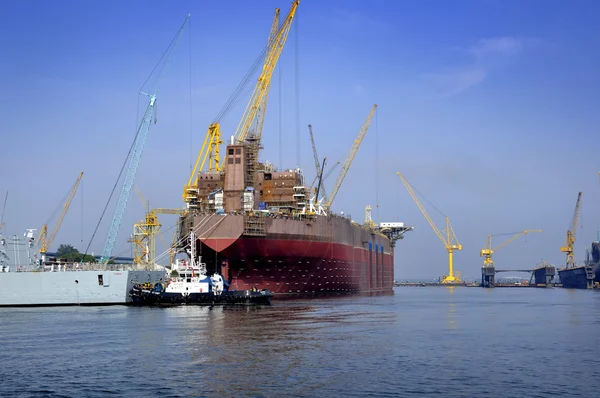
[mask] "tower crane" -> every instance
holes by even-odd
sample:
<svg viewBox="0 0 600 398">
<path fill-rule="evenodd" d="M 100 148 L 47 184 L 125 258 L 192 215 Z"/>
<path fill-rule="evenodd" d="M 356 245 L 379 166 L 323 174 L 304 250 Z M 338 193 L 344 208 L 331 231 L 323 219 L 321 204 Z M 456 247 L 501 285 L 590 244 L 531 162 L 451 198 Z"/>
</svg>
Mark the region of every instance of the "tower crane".
<svg viewBox="0 0 600 398">
<path fill-rule="evenodd" d="M 165 55 L 165 62 L 159 74 L 156 85 L 152 94 L 142 93 L 149 97 L 145 112 L 136 134 L 128 167 L 109 231 L 108 237 L 101 256 L 100 263 L 108 263 L 112 253 L 120 227 L 129 196 L 132 188 L 139 163 L 148 132 L 153 119 L 156 124 L 155 115 L 156 97 L 158 90 L 158 86 L 166 72 L 172 56 L 180 41 L 190 16 L 188 15 L 176 35 Z"/>
<path fill-rule="evenodd" d="M 512 234 L 512 236 L 508 239 L 496 247 L 492 249 L 492 237 L 494 236 L 507 235 L 504 234 L 489 235 L 487 240 L 486 245 L 480 252 L 480 257 L 484 257 L 484 267 L 493 267 L 494 265 L 492 258 L 492 254 L 496 251 L 504 247 L 515 240 L 521 236 L 531 233 L 542 232 L 541 230 L 525 230 L 520 232 Z"/>
<path fill-rule="evenodd" d="M 580 204 L 582 193 L 583 192 L 579 192 L 578 195 L 574 212 L 570 228 L 566 231 L 566 240 L 564 245 L 560 248 L 561 252 L 566 253 L 566 268 L 570 268 L 575 266 L 574 249 L 574 244 L 576 240 L 577 225 L 579 217 L 580 209 Z"/>
<path fill-rule="evenodd" d="M 335 184 L 333 188 L 329 195 L 328 200 L 326 207 L 329 210 L 340 188 L 347 173 L 358 150 L 368 130 L 374 113 L 377 107 L 377 104 L 374 104 L 371 110 L 361 128 L 357 136 L 354 141 L 350 151 L 341 169 Z"/>
<path fill-rule="evenodd" d="M 397 172 L 403 183 L 414 201 L 436 234 L 444 245 L 448 253 L 448 275 L 443 277 L 442 283 L 447 284 L 460 283 L 461 281 L 459 276 L 454 274 L 453 265 L 453 252 L 462 250 L 462 245 L 459 243 L 448 217 L 445 217 L 446 227 L 441 233 L 440 231 L 418 199 L 411 186 L 401 173 Z"/>
<path fill-rule="evenodd" d="M 44 224 L 42 227 L 39 235 L 37 241 L 39 248 L 39 250 L 42 256 L 42 261 L 44 261 L 45 254 L 53 242 L 72 201 L 75 195 L 83 175 L 82 171 L 78 176 L 75 182 L 70 191 L 67 199 L 63 206 L 63 208 L 58 220 L 54 228 L 50 234 L 48 239 L 48 225 Z"/>
</svg>

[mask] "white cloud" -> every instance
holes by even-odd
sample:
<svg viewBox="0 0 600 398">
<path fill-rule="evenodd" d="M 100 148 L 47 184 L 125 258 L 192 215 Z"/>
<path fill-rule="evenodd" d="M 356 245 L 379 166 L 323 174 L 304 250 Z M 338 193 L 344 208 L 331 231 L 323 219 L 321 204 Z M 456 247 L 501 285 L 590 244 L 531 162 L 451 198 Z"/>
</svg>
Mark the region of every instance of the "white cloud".
<svg viewBox="0 0 600 398">
<path fill-rule="evenodd" d="M 364 89 L 363 85 L 359 84 L 355 84 L 353 88 L 354 93 L 358 94 L 362 94 L 364 93 Z"/>
<path fill-rule="evenodd" d="M 444 96 L 449 96 L 457 94 L 481 83 L 484 81 L 487 75 L 485 69 L 477 67 L 472 67 L 454 71 L 427 74 L 423 76 L 433 87 L 437 94 Z"/>
<path fill-rule="evenodd" d="M 469 52 L 479 59 L 488 55 L 494 55 L 511 56 L 521 52 L 523 50 L 524 44 L 523 40 L 515 37 L 497 37 L 499 38 L 480 39 L 477 43 L 470 47 Z"/>
<path fill-rule="evenodd" d="M 464 66 L 440 72 L 425 74 L 426 82 L 433 85 L 433 90 L 439 95 L 443 97 L 454 95 L 481 84 L 498 69 L 507 63 L 508 60 L 521 53 L 532 44 L 538 41 L 534 39 L 524 39 L 516 37 L 506 36 L 501 37 L 485 38 L 479 40 L 474 44 L 466 48 L 463 47 L 463 51 L 470 57 Z"/>
<path fill-rule="evenodd" d="M 348 29 L 352 30 L 358 28 L 372 30 L 372 29 L 387 30 L 392 27 L 385 22 L 381 21 L 369 17 L 363 13 L 340 8 L 333 8 L 329 20 L 330 25 L 339 29 Z"/>
</svg>

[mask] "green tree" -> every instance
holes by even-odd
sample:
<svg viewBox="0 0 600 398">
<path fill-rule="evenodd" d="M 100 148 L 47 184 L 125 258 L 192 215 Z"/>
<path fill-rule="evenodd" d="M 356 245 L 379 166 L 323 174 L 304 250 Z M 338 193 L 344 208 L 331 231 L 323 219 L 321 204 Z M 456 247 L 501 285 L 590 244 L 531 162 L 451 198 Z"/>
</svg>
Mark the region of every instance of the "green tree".
<svg viewBox="0 0 600 398">
<path fill-rule="evenodd" d="M 71 253 L 79 253 L 79 251 L 73 246 L 69 244 L 60 244 L 56 252 L 56 256 L 59 257 L 63 257 Z"/>
<path fill-rule="evenodd" d="M 70 262 L 84 262 L 95 263 L 96 261 L 95 257 L 91 255 L 87 254 L 85 255 L 77 251 L 75 252 L 69 253 L 65 256 L 61 257 Z"/>
</svg>

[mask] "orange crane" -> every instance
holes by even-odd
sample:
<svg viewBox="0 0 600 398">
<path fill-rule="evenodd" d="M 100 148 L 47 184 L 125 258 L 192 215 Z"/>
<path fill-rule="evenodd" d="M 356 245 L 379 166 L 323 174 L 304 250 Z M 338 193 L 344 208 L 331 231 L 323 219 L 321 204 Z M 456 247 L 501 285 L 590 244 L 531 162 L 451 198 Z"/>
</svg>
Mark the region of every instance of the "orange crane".
<svg viewBox="0 0 600 398">
<path fill-rule="evenodd" d="M 583 192 L 579 192 L 578 195 L 574 212 L 570 228 L 566 231 L 566 240 L 564 245 L 560 248 L 561 252 L 566 253 L 566 268 L 570 268 L 575 266 L 574 249 L 574 244 L 576 240 L 576 233 L 580 210 L 580 204 L 582 193 Z"/>
<path fill-rule="evenodd" d="M 456 276 L 453 267 L 453 252 L 462 250 L 462 245 L 459 243 L 448 217 L 445 217 L 446 227 L 442 234 L 430 217 L 426 210 L 420 202 L 409 183 L 400 172 L 397 172 L 403 183 L 414 201 L 436 234 L 443 243 L 448 253 L 448 275 L 443 276 L 442 281 L 443 284 L 452 284 L 461 283 L 460 276 L 456 272 Z"/>
<path fill-rule="evenodd" d="M 48 233 L 48 225 L 44 224 L 38 237 L 37 242 L 40 248 L 39 250 L 42 256 L 42 261 L 45 261 L 45 254 L 53 242 L 72 201 L 74 197 L 78 187 L 81 179 L 83 175 L 82 171 L 77 178 L 69 194 L 57 223 L 51 233 L 49 238 L 47 237 Z"/>
</svg>

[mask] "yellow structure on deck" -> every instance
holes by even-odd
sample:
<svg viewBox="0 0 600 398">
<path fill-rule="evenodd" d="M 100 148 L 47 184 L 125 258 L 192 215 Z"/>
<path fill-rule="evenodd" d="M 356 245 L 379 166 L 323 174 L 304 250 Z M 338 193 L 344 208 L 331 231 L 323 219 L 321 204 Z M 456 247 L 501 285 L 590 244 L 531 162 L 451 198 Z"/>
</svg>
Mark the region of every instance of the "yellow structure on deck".
<svg viewBox="0 0 600 398">
<path fill-rule="evenodd" d="M 68 209 L 74 197 L 78 187 L 83 174 L 81 171 L 72 188 L 64 205 L 63 204 L 63 209 L 55 227 L 54 228 L 49 238 L 47 237 L 48 233 L 48 225 L 44 224 L 38 237 L 37 241 L 39 248 L 39 250 L 42 255 L 47 252 L 47 251 L 53 242 L 65 216 Z M 44 260 L 43 256 L 41 260 Z"/>
<path fill-rule="evenodd" d="M 453 269 L 453 252 L 462 250 L 462 245 L 459 243 L 451 225 L 448 217 L 445 217 L 446 224 L 446 228 L 441 232 L 430 217 L 425 209 L 420 202 L 409 183 L 399 171 L 397 173 L 411 196 L 432 228 L 444 245 L 448 253 L 448 275 L 444 275 L 442 279 L 442 284 L 454 284 L 461 283 L 460 277 L 457 272 L 455 273 Z"/>
<path fill-rule="evenodd" d="M 486 245 L 480 252 L 480 257 L 484 257 L 484 267 L 493 267 L 494 265 L 492 258 L 492 254 L 496 251 L 504 247 L 519 237 L 525 235 L 529 233 L 542 232 L 541 230 L 525 230 L 520 232 L 516 233 L 511 237 L 496 247 L 492 249 L 492 236 L 505 235 L 507 234 L 504 234 L 489 235 L 487 240 Z"/>
<path fill-rule="evenodd" d="M 372 219 L 372 207 L 369 205 L 368 204 L 365 208 L 365 213 L 364 226 L 370 229 L 374 229 L 375 228 L 375 224 L 373 220 Z"/>
<path fill-rule="evenodd" d="M 579 192 L 578 195 L 574 212 L 570 228 L 569 229 L 566 234 L 566 240 L 564 246 L 560 247 L 561 252 L 566 253 L 566 268 L 570 268 L 575 266 L 574 249 L 574 244 L 576 240 L 576 234 L 578 221 L 580 210 L 580 204 L 582 193 L 583 192 Z"/>
</svg>

